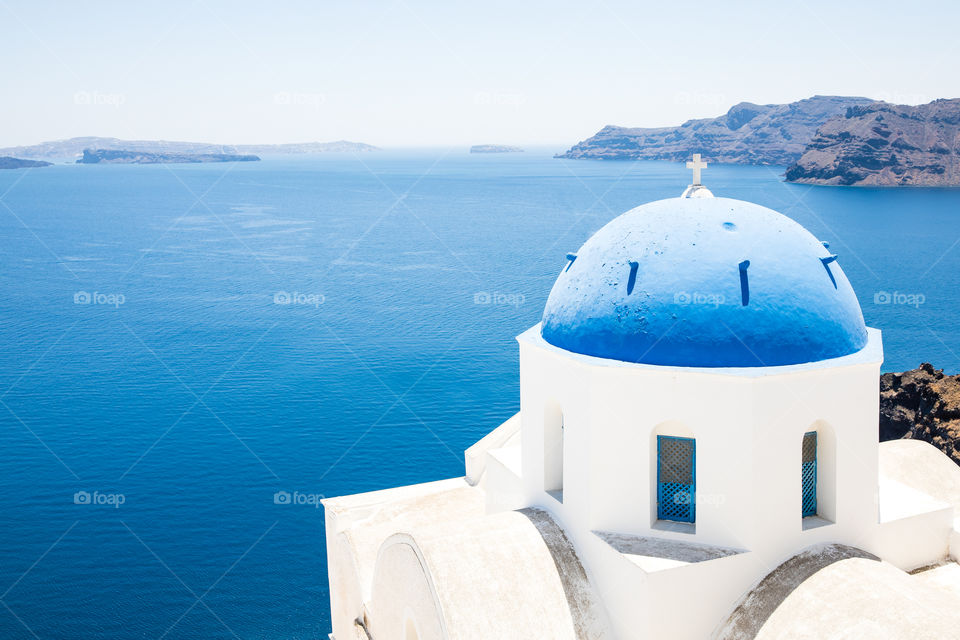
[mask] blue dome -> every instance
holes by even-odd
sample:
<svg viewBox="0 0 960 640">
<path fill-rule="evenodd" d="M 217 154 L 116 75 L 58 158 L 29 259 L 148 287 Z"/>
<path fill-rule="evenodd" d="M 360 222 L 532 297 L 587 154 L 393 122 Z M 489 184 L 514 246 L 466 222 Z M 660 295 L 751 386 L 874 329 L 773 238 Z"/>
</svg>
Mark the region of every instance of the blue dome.
<svg viewBox="0 0 960 640">
<path fill-rule="evenodd" d="M 798 364 L 843 356 L 861 350 L 868 340 L 862 312 L 851 285 L 828 248 L 796 222 L 771 209 L 740 200 L 711 198 L 676 198 L 653 202 L 628 211 L 603 227 L 569 258 L 550 294 L 543 314 L 542 337 L 551 344 L 571 352 L 628 362 L 693 367 L 753 367 Z"/>
</svg>

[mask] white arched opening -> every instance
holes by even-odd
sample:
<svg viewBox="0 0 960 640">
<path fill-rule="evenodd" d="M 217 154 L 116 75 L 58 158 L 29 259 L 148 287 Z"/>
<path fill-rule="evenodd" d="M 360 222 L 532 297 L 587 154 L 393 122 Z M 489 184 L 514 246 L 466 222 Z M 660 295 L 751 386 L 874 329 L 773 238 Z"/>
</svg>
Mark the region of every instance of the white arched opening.
<svg viewBox="0 0 960 640">
<path fill-rule="evenodd" d="M 564 422 L 563 413 L 559 404 L 553 403 L 546 407 L 544 414 L 543 433 L 544 490 L 559 501 L 563 502 L 564 474 Z"/>
<path fill-rule="evenodd" d="M 836 455 L 836 434 L 832 426 L 824 420 L 818 420 L 812 424 L 802 436 L 800 443 L 799 496 L 801 516 L 804 529 L 835 522 L 837 518 L 836 507 L 837 484 Z"/>
<path fill-rule="evenodd" d="M 368 635 L 373 638 L 389 638 L 425 640 L 440 640 L 448 637 L 436 587 L 421 549 L 412 536 L 404 533 L 394 533 L 382 543 L 378 552 L 370 585 Z"/>
</svg>

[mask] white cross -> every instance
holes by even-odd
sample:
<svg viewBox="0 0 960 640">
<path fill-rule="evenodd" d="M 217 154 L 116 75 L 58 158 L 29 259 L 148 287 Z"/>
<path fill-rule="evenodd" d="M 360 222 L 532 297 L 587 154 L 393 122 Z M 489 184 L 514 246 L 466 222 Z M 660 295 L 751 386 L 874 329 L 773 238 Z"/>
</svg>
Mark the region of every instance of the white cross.
<svg viewBox="0 0 960 640">
<path fill-rule="evenodd" d="M 686 168 L 693 170 L 693 185 L 697 186 L 701 185 L 701 169 L 707 168 L 708 164 L 705 162 L 701 162 L 701 154 L 693 154 L 693 160 L 686 163 Z"/>
</svg>

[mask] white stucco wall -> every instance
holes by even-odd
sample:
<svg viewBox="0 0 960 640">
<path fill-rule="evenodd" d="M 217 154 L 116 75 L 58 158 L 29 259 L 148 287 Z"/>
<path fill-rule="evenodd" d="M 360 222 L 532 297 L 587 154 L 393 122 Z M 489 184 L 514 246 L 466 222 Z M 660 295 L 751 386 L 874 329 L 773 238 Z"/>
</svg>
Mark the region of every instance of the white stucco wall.
<svg viewBox="0 0 960 640">
<path fill-rule="evenodd" d="M 875 547 L 878 518 L 877 477 L 878 379 L 882 353 L 880 333 L 871 329 L 869 344 L 859 353 L 830 361 L 785 367 L 713 370 L 628 364 L 569 353 L 544 342 L 536 326 L 520 336 L 523 488 L 528 502 L 551 511 L 567 529 L 592 572 L 621 637 L 638 637 L 637 628 L 646 629 L 651 637 L 706 638 L 717 622 L 716 614 L 732 607 L 740 595 L 778 564 L 809 545 L 827 541 Z M 748 553 L 648 576 L 636 566 L 617 566 L 592 531 L 607 531 L 740 549 Z M 678 526 L 656 520 L 656 438 L 658 434 L 696 438 L 696 526 Z M 544 492 L 544 411 L 555 405 L 562 411 L 564 424 L 563 503 Z M 804 432 L 817 430 L 821 527 L 801 518 L 801 443 Z M 694 616 L 688 608 L 694 591 L 703 611 Z M 649 603 L 659 615 L 645 616 L 639 602 Z M 627 583 L 634 597 L 617 596 Z"/>
<path fill-rule="evenodd" d="M 549 505 L 542 495 L 544 407 L 556 404 L 563 411 L 565 445 L 563 517 L 586 528 L 636 532 L 653 531 L 655 524 L 656 433 L 692 436 L 697 439 L 697 542 L 731 546 L 755 546 L 755 540 L 769 538 L 769 527 L 780 528 L 779 537 L 796 536 L 802 532 L 800 512 L 800 444 L 804 432 L 820 428 L 821 489 L 837 495 L 834 483 L 842 488 L 842 501 L 821 499 L 821 506 L 831 506 L 827 517 L 844 525 L 852 521 L 875 521 L 876 504 L 878 375 L 881 358 L 880 332 L 871 331 L 871 344 L 859 354 L 823 363 L 761 369 L 689 369 L 617 363 L 568 353 L 544 343 L 535 327 L 520 337 L 522 426 L 524 485 L 531 499 Z"/>
<path fill-rule="evenodd" d="M 934 564 L 958 552 L 960 535 L 953 519 L 960 502 L 960 469 L 928 444 L 905 443 L 878 443 L 879 369 L 883 357 L 879 331 L 870 330 L 868 346 L 857 354 L 829 361 L 785 367 L 711 370 L 627 364 L 572 354 L 544 343 L 536 326 L 520 336 L 521 411 L 465 452 L 466 478 L 325 501 L 334 635 L 339 640 L 357 631 L 354 619 L 364 619 L 374 638 L 489 638 L 540 637 L 704 640 L 715 634 L 744 596 L 783 563 L 810 547 L 838 543 L 870 552 L 902 571 Z M 696 526 L 656 520 L 656 435 L 696 438 Z M 801 518 L 801 441 L 806 431 L 818 431 L 818 518 Z M 549 460 L 556 450 L 543 425 L 563 423 L 562 460 Z M 526 506 L 549 513 L 539 525 Z M 881 574 L 865 570 L 864 581 Z M 770 624 L 784 625 L 785 613 Z"/>
</svg>

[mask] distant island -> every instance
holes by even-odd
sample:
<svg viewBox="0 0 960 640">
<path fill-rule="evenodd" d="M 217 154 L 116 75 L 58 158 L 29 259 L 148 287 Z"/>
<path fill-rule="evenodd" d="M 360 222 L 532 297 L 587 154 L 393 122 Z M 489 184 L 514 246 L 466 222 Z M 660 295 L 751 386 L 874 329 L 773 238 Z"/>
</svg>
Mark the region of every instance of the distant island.
<svg viewBox="0 0 960 640">
<path fill-rule="evenodd" d="M 5 169 L 9 169 L 30 168 L 50 166 L 53 163 L 42 161 L 38 161 L 6 156 L 0 156 L 0 170 Z"/>
<path fill-rule="evenodd" d="M 482 145 L 475 145 L 470 148 L 470 153 L 505 153 L 524 152 L 523 148 L 512 146 L 488 144 L 484 144 Z"/>
<path fill-rule="evenodd" d="M 821 126 L 803 154 L 786 172 L 786 179 L 791 182 L 810 184 L 860 186 L 960 186 L 960 151 L 956 142 L 960 139 L 960 99 L 943 99 L 919 106 L 894 105 L 882 102 L 849 108 L 843 117 L 832 119 Z"/>
<path fill-rule="evenodd" d="M 815 96 L 792 103 L 760 105 L 744 102 L 735 105 L 724 115 L 714 118 L 690 120 L 677 127 L 647 128 L 630 128 L 610 125 L 556 157 L 571 159 L 638 159 L 684 161 L 694 153 L 701 153 L 705 161 L 724 163 L 764 165 L 788 165 L 798 161 L 818 128 L 833 117 L 843 116 L 849 108 L 869 104 L 874 101 L 863 97 Z"/>
<path fill-rule="evenodd" d="M 123 150 L 85 149 L 81 158 L 75 161 L 79 164 L 153 164 L 176 163 L 203 163 L 259 161 L 260 157 L 251 154 L 195 153 L 153 153 L 130 150 Z"/>
<path fill-rule="evenodd" d="M 44 142 L 35 145 L 4 148 L 0 150 L 0 156 L 4 155 L 25 158 L 61 158 L 78 156 L 88 149 L 134 151 L 150 153 L 199 154 L 297 154 L 347 152 L 365 152 L 378 151 L 378 148 L 367 144 L 347 141 L 298 143 L 265 145 L 221 145 L 206 143 L 154 140 L 126 140 L 114 138 L 94 137 L 78 137 L 69 139 Z"/>
</svg>

